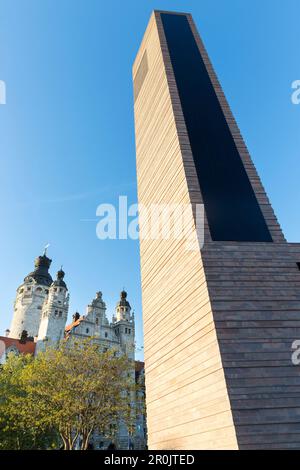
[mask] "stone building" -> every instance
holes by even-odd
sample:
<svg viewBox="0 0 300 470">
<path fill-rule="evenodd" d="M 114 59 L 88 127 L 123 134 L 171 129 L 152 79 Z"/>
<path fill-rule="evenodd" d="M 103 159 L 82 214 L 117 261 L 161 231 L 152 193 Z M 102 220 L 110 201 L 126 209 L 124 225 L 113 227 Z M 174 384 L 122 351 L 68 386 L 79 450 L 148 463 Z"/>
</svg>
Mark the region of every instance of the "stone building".
<svg viewBox="0 0 300 470">
<path fill-rule="evenodd" d="M 88 304 L 85 315 L 80 315 L 77 311 L 73 316 L 72 322 L 66 326 L 69 307 L 69 295 L 68 288 L 64 279 L 65 273 L 61 268 L 57 273 L 56 278 L 53 282 L 49 269 L 52 261 L 47 257 L 46 250 L 43 255 L 36 258 L 35 263 L 35 269 L 25 277 L 23 283 L 18 287 L 14 307 L 14 312 L 10 330 L 6 330 L 6 337 L 0 337 L 0 349 L 1 362 L 5 361 L 6 354 L 12 351 L 18 354 L 35 354 L 45 349 L 47 345 L 58 345 L 61 340 L 83 339 L 92 337 L 105 350 L 112 348 L 126 355 L 133 361 L 132 374 L 132 380 L 143 380 L 142 363 L 135 360 L 135 319 L 126 293 L 123 289 L 110 322 L 106 315 L 106 306 L 101 292 L 97 292 L 95 298 Z M 120 424 L 116 439 L 116 445 L 120 448 L 144 448 L 146 444 L 145 425 L 145 418 L 137 413 L 137 419 L 135 436 L 129 437 L 126 427 Z M 106 448 L 109 444 L 108 440 L 99 435 L 95 434 L 91 440 L 94 448 Z M 132 400 L 132 410 L 136 410 L 135 396 Z"/>
</svg>

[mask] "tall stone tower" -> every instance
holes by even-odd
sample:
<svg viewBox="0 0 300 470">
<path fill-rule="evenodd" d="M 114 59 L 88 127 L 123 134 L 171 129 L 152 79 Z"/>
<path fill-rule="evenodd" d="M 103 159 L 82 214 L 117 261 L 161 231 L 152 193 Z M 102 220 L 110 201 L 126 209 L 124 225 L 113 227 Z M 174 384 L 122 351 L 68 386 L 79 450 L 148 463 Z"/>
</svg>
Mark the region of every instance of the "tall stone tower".
<svg viewBox="0 0 300 470">
<path fill-rule="evenodd" d="M 287 244 L 194 24 L 191 15 L 156 11 L 152 15 L 133 66 L 138 192 L 139 203 L 146 207 L 152 204 L 205 204 L 204 246 L 193 251 L 186 248 L 186 241 L 171 237 L 167 240 L 140 239 L 144 329 L 147 412 L 149 449 L 217 449 L 300 448 L 300 399 L 296 392 L 300 385 L 299 367 L 291 363 L 291 347 L 294 339 L 300 338 L 300 244 Z M 196 219 L 192 229 L 196 235 Z"/>
<path fill-rule="evenodd" d="M 38 333 L 37 344 L 37 351 L 44 349 L 46 345 L 55 346 L 64 338 L 64 332 L 68 314 L 69 304 L 69 296 L 67 286 L 64 280 L 65 273 L 62 269 L 57 272 L 57 279 L 51 284 L 48 295 L 43 304 L 40 324 Z"/>
<path fill-rule="evenodd" d="M 47 257 L 46 252 L 41 256 L 37 257 L 35 261 L 35 267 L 34 271 L 27 275 L 21 285 L 17 290 L 16 299 L 14 305 L 14 312 L 9 334 L 9 337 L 14 338 L 20 338 L 22 331 L 26 330 L 29 336 L 36 337 L 38 334 L 43 304 L 49 293 L 49 288 L 52 283 L 52 278 L 49 272 L 49 268 L 52 260 Z"/>
</svg>

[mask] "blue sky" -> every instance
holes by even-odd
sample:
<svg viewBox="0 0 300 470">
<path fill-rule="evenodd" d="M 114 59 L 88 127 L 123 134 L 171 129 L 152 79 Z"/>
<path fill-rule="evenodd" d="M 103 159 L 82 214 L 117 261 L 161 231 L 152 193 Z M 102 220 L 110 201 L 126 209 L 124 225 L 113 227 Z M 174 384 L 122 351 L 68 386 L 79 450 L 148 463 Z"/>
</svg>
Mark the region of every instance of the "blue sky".
<svg viewBox="0 0 300 470">
<path fill-rule="evenodd" d="M 1 221 L 0 244 L 0 335 L 10 325 L 15 289 L 32 269 L 34 258 L 41 253 L 44 245 L 50 243 L 49 255 L 53 260 L 51 272 L 55 273 L 63 263 L 71 298 L 70 315 L 77 309 L 82 313 L 97 290 L 102 290 L 110 316 L 123 286 L 127 289 L 129 299 L 137 314 L 137 344 L 142 345 L 142 323 L 138 241 L 99 241 L 96 236 L 96 208 L 101 202 L 115 203 L 120 195 L 128 195 L 130 202 L 136 202 L 136 184 L 131 67 L 152 10 L 159 9 L 191 12 L 196 23 L 278 218 L 289 241 L 300 241 L 299 201 L 300 161 L 300 107 L 291 103 L 291 83 L 300 77 L 299 50 L 300 37 L 299 18 L 299 2 L 295 0 L 204 0 L 200 1 L 100 0 L 0 0 L 0 79 L 7 83 L 7 105 L 0 105 L 0 211 Z"/>
</svg>

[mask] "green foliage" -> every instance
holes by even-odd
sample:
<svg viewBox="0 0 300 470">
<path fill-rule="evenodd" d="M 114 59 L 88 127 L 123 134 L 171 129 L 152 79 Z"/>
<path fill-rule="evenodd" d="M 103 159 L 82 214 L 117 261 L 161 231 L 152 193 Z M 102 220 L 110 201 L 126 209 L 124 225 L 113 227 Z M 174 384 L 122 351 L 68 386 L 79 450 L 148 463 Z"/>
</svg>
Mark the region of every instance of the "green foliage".
<svg viewBox="0 0 300 470">
<path fill-rule="evenodd" d="M 60 438 L 53 427 L 44 427 L 42 428 L 35 423 L 31 422 L 30 417 L 26 409 L 27 397 L 26 386 L 24 382 L 23 372 L 32 364 L 32 358 L 30 355 L 22 356 L 17 356 L 11 353 L 8 357 L 6 363 L 1 367 L 0 374 L 0 450 L 10 449 L 14 450 L 29 449 L 45 449 L 57 447 Z"/>
<path fill-rule="evenodd" d="M 131 430 L 133 413 L 129 411 L 128 397 L 135 393 L 133 376 L 129 372 L 133 366 L 125 355 L 119 355 L 114 351 L 101 352 L 99 346 L 91 340 L 77 342 L 64 340 L 57 349 L 48 349 L 33 359 L 28 356 L 10 356 L 0 373 L 0 437 L 2 448 L 52 448 L 59 445 L 57 438 L 58 433 L 66 450 L 73 450 L 79 440 L 82 448 L 86 450 L 91 433 L 97 429 L 102 434 L 113 438 L 121 419 Z"/>
</svg>

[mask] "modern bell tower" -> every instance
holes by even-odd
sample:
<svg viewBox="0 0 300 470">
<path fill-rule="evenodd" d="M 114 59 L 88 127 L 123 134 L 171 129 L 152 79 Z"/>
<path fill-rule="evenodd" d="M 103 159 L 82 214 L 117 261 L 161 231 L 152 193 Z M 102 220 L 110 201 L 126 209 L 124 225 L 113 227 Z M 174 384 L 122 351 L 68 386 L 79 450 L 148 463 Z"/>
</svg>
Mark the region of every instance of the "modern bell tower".
<svg viewBox="0 0 300 470">
<path fill-rule="evenodd" d="M 193 251 L 187 250 L 184 240 L 172 239 L 160 241 L 142 238 L 140 242 L 145 349 L 145 364 L 149 449 L 221 449 L 300 448 L 300 368 L 292 364 L 292 342 L 300 337 L 300 244 L 287 244 L 190 14 L 155 11 L 151 17 L 133 67 L 136 150 L 139 203 L 146 207 L 153 204 L 203 204 L 205 209 L 204 246 Z"/>
</svg>

